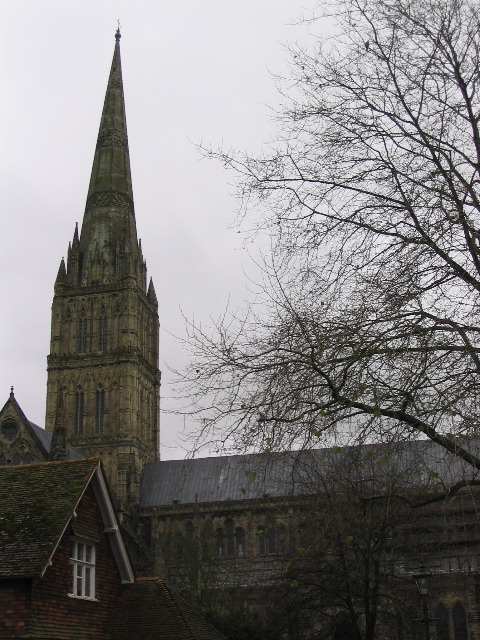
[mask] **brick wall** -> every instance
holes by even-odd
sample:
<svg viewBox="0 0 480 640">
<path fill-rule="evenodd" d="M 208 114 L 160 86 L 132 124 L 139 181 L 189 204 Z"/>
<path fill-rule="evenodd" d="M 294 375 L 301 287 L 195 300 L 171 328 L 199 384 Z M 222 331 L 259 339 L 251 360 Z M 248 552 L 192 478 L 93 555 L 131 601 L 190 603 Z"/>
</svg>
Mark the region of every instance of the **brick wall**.
<svg viewBox="0 0 480 640">
<path fill-rule="evenodd" d="M 28 596 L 31 584 L 29 580 L 17 580 L 13 581 L 5 581 L 0 584 L 0 639 L 21 638 L 25 632 L 26 622 L 28 614 Z"/>
<path fill-rule="evenodd" d="M 107 535 L 103 531 L 103 522 L 90 485 L 77 510 L 77 517 L 72 520 L 55 553 L 52 562 L 42 578 L 37 578 L 32 581 L 16 581 L 0 584 L 0 639 L 21 638 L 47 638 L 51 640 L 100 640 L 106 637 L 109 618 L 117 599 L 120 587 L 120 577 L 111 550 Z M 69 596 L 70 574 L 70 544 L 72 537 L 82 538 L 96 542 L 96 600 L 87 600 Z"/>
</svg>

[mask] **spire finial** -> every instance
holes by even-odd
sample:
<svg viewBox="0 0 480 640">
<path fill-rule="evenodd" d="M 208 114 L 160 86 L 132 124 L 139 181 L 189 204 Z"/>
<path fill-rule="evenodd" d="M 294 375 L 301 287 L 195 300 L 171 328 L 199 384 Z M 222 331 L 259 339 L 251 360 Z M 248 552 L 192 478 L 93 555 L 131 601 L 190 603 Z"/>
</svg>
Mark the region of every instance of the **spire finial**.
<svg viewBox="0 0 480 640">
<path fill-rule="evenodd" d="M 10 396 L 12 396 L 13 398 L 14 394 L 14 388 L 12 385 L 10 391 Z"/>
<path fill-rule="evenodd" d="M 121 37 L 120 28 L 120 22 L 121 21 L 117 20 L 117 26 L 118 24 L 117 30 L 115 35 L 115 39 L 118 41 Z"/>
</svg>

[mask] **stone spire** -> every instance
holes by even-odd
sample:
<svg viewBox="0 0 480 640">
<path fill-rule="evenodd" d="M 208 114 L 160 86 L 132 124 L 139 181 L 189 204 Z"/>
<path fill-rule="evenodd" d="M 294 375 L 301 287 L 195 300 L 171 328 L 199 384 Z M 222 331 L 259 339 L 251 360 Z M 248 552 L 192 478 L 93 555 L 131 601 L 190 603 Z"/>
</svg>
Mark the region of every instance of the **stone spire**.
<svg viewBox="0 0 480 640">
<path fill-rule="evenodd" d="M 131 275 L 132 269 L 140 286 L 145 278 L 143 271 L 143 260 L 139 253 L 136 229 L 126 121 L 120 52 L 120 33 L 117 29 L 115 46 L 96 146 L 79 246 L 79 270 L 75 278 L 77 285 L 84 286 L 111 284 Z"/>
</svg>

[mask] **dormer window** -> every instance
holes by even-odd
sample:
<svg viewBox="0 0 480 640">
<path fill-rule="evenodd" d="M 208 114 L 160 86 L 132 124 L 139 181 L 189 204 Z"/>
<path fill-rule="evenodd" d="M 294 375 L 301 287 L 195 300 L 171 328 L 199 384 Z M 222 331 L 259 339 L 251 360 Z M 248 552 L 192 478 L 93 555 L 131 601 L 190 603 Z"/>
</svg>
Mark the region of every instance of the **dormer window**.
<svg viewBox="0 0 480 640">
<path fill-rule="evenodd" d="M 85 599 L 95 599 L 95 568 L 96 552 L 95 545 L 91 542 L 79 540 L 72 540 L 71 545 L 71 556 L 70 563 L 71 567 L 70 596 Z"/>
</svg>

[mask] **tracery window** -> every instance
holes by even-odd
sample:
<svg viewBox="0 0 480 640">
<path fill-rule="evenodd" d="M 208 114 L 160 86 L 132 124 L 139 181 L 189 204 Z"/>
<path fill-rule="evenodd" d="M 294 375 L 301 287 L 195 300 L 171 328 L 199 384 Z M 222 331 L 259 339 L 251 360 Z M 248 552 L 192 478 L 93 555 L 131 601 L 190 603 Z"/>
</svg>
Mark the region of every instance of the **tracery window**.
<svg viewBox="0 0 480 640">
<path fill-rule="evenodd" d="M 75 395 L 74 418 L 74 435 L 83 435 L 84 411 L 84 392 L 81 386 L 78 386 Z"/>
<path fill-rule="evenodd" d="M 6 419 L 2 425 L 2 433 L 4 437 L 8 442 L 12 442 L 16 438 L 18 434 L 18 428 L 15 422 L 10 419 Z"/>
<path fill-rule="evenodd" d="M 104 433 L 104 429 L 105 425 L 104 423 L 105 405 L 105 391 L 102 386 L 103 385 L 98 385 L 96 393 L 95 423 L 95 430 L 98 435 Z"/>
</svg>

